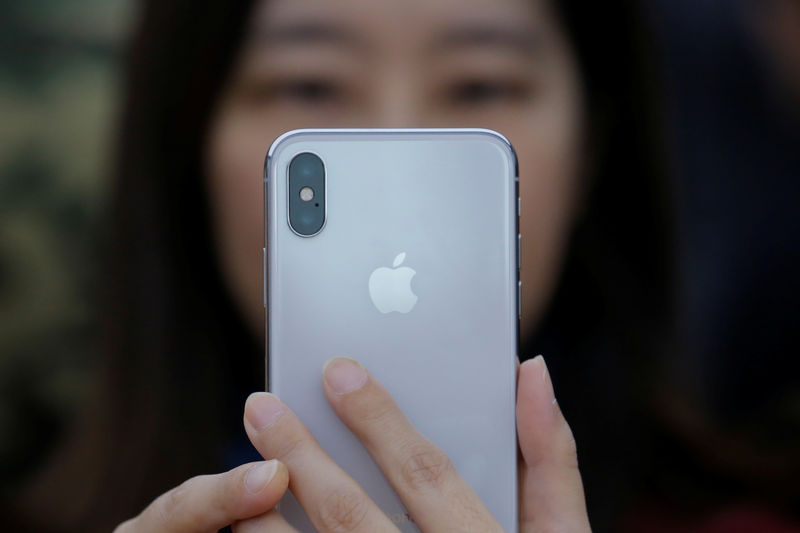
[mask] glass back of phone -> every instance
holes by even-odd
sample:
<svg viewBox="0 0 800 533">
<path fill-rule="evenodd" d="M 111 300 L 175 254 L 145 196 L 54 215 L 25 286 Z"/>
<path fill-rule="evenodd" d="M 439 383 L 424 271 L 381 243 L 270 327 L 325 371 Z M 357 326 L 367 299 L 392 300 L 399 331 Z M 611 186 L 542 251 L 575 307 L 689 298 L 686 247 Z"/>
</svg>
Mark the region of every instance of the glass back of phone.
<svg viewBox="0 0 800 533">
<path fill-rule="evenodd" d="M 278 395 L 312 431 L 329 455 L 365 489 L 402 531 L 418 531 L 403 506 L 361 444 L 336 417 L 321 391 L 321 373 L 324 363 L 335 355 L 349 356 L 362 362 L 387 388 L 414 425 L 445 452 L 507 531 L 517 531 L 515 406 L 516 362 L 518 334 L 517 183 L 516 161 L 510 146 L 500 135 L 484 130 L 303 130 L 284 135 L 273 144 L 267 161 L 266 234 L 268 389 Z M 325 225 L 314 237 L 299 236 L 288 224 L 287 170 L 294 156 L 309 151 L 321 157 L 326 170 Z M 281 502 L 281 512 L 299 531 L 314 531 L 294 497 L 288 496 Z"/>
</svg>

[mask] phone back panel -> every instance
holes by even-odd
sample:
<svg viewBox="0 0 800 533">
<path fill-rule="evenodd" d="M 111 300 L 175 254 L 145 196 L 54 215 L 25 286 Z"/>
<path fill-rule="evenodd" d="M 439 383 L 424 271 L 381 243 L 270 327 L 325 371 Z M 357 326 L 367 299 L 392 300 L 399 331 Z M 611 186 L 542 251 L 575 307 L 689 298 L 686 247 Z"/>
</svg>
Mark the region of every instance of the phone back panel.
<svg viewBox="0 0 800 533">
<path fill-rule="evenodd" d="M 502 136 L 487 130 L 299 130 L 282 135 L 270 148 L 265 169 L 266 225 L 267 386 L 300 417 L 332 458 L 353 477 L 402 531 L 418 531 L 402 504 L 366 451 L 332 411 L 322 391 L 321 370 L 328 359 L 339 354 L 357 359 L 388 389 L 413 425 L 446 452 L 460 472 L 507 531 L 517 531 L 515 398 L 518 333 L 518 181 L 514 151 Z M 288 166 L 294 155 L 311 151 L 323 159 L 327 176 L 327 220 L 322 230 L 314 237 L 300 237 L 289 227 L 287 208 Z M 314 531 L 298 502 L 289 494 L 281 501 L 280 511 L 299 531 Z M 378 310 L 413 297 L 399 287 L 408 277 L 416 302 L 409 312 Z M 370 277 L 379 268 L 384 279 L 370 290 Z"/>
</svg>

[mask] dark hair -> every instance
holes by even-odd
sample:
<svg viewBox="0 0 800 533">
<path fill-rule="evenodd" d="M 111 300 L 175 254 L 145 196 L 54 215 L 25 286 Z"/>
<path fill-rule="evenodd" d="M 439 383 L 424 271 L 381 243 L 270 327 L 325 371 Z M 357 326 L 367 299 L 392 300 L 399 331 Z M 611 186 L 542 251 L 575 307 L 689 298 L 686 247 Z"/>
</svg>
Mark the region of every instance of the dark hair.
<svg viewBox="0 0 800 533">
<path fill-rule="evenodd" d="M 659 458 L 652 456 L 656 448 L 649 425 L 653 417 L 653 405 L 668 356 L 676 349 L 675 330 L 676 295 L 672 194 L 668 180 L 657 108 L 657 77 L 645 21 L 635 0 L 606 3 L 556 0 L 561 21 L 578 60 L 587 101 L 589 134 L 587 150 L 591 157 L 584 211 L 575 225 L 560 282 L 536 335 L 523 344 L 523 354 L 545 353 L 556 387 L 559 403 L 576 437 L 589 514 L 595 532 L 618 528 L 620 516 L 645 491 Z"/>
<path fill-rule="evenodd" d="M 155 496 L 192 475 L 219 470 L 218 451 L 224 434 L 235 427 L 225 415 L 244 402 L 242 391 L 263 388 L 260 343 L 244 325 L 226 290 L 213 251 L 201 156 L 212 111 L 235 56 L 253 5 L 251 1 L 228 2 L 162 1 L 146 1 L 130 50 L 108 242 L 110 262 L 106 287 L 107 358 L 102 371 L 103 390 L 90 416 L 93 423 L 80 427 L 62 453 L 53 459 L 55 471 L 37 481 L 29 495 L 29 501 L 51 492 L 50 480 L 61 478 L 73 494 L 70 500 L 48 497 L 47 514 L 36 511 L 40 521 L 83 530 L 106 529 L 137 512 Z M 597 530 L 606 530 L 628 501 L 639 467 L 646 464 L 637 417 L 643 416 L 637 402 L 657 369 L 654 365 L 670 346 L 674 290 L 669 194 L 659 153 L 646 60 L 642 46 L 641 21 L 633 2 L 602 3 L 561 0 L 556 3 L 581 67 L 589 112 L 589 148 L 593 161 L 583 215 L 576 225 L 556 295 L 534 338 L 524 339 L 521 359 L 545 352 L 553 374 L 562 407 L 576 435 L 592 521 Z"/>
</svg>

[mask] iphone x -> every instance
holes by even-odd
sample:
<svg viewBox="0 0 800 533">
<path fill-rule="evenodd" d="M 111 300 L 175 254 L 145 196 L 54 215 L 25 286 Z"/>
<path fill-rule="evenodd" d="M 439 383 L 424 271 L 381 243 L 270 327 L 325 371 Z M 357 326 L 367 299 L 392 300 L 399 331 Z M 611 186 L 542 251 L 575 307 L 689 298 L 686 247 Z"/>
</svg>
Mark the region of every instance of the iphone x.
<svg viewBox="0 0 800 533">
<path fill-rule="evenodd" d="M 280 397 L 301 419 L 335 462 L 350 474 L 402 531 L 418 531 L 404 507 L 366 451 L 333 412 L 324 395 L 321 380 L 323 364 L 337 354 L 357 359 L 386 387 L 411 422 L 444 452 L 506 530 L 517 531 L 516 361 L 519 336 L 519 206 L 517 161 L 512 147 L 501 134 L 484 129 L 355 130 L 294 130 L 279 137 L 270 147 L 265 164 L 265 198 L 264 299 L 267 312 L 267 389 Z M 289 492 L 280 503 L 281 514 L 300 531 L 313 531 L 310 521 Z"/>
</svg>

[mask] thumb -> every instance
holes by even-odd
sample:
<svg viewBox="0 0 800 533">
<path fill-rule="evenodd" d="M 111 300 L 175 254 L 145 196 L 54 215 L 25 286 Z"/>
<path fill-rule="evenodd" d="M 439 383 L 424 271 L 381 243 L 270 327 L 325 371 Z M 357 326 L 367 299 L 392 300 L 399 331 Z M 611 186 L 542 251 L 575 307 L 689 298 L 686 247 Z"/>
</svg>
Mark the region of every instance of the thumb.
<svg viewBox="0 0 800 533">
<path fill-rule="evenodd" d="M 578 467 L 575 441 L 570 428 L 563 416 L 554 395 L 553 386 L 542 355 L 522 364 L 518 370 L 517 423 L 521 457 L 519 468 L 519 502 L 520 532 L 558 531 L 590 532 L 582 483 Z"/>
</svg>

